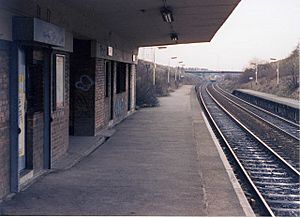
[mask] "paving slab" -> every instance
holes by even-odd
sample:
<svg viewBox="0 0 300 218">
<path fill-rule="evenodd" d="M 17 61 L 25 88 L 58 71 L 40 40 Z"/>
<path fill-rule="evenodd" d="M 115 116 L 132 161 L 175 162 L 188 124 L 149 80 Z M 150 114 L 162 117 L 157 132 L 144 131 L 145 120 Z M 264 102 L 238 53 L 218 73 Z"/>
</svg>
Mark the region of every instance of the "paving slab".
<svg viewBox="0 0 300 218">
<path fill-rule="evenodd" d="M 125 120 L 116 127 L 114 135 L 78 163 L 67 169 L 54 171 L 40 179 L 27 189 L 15 195 L 12 199 L 1 204 L 2 215 L 124 215 L 197 216 L 245 216 L 246 214 L 238 198 L 213 141 L 209 133 L 197 107 L 191 86 L 183 86 L 171 95 L 172 96 L 160 98 L 161 107 L 142 109 Z"/>
</svg>

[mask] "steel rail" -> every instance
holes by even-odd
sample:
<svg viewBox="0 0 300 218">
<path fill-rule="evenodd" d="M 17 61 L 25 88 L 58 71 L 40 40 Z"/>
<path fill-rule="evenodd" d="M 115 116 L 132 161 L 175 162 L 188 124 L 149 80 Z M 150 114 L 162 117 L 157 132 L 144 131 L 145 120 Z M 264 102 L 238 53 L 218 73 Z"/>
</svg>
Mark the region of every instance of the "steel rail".
<svg viewBox="0 0 300 218">
<path fill-rule="evenodd" d="M 201 91 L 198 90 L 202 104 L 205 110 L 218 133 L 219 134 L 229 150 L 235 161 L 238 165 L 244 175 L 248 181 L 247 181 L 255 192 L 255 193 L 259 198 L 259 199 L 263 205 L 263 206 L 270 216 L 275 217 L 275 215 L 270 207 L 258 189 L 252 180 L 244 167 L 237 156 L 232 148 L 231 149 L 230 143 L 229 143 L 216 123 L 205 102 L 202 95 L 202 91 L 200 90 Z"/>
</svg>

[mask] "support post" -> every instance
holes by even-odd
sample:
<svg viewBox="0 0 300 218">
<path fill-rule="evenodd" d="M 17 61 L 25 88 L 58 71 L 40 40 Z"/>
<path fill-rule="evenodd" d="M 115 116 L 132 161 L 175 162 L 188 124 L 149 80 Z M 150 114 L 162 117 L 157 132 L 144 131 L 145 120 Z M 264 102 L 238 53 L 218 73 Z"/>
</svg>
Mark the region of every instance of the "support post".
<svg viewBox="0 0 300 218">
<path fill-rule="evenodd" d="M 277 67 L 276 71 L 277 75 L 277 85 L 278 85 L 280 81 L 279 74 L 279 61 L 277 61 Z"/>
<path fill-rule="evenodd" d="M 51 157 L 50 155 L 51 151 L 50 147 L 51 143 L 50 144 L 51 136 L 51 90 L 51 76 L 50 69 L 52 72 L 53 66 L 53 57 L 52 53 L 47 50 L 45 51 L 46 57 L 44 61 L 43 77 L 44 83 L 44 142 L 43 149 L 44 153 L 43 157 L 44 157 L 43 165 L 44 169 L 50 169 L 51 167 Z"/>
<path fill-rule="evenodd" d="M 19 191 L 19 187 L 18 156 L 18 119 L 18 47 L 17 43 L 13 43 L 11 47 L 10 53 L 11 57 L 10 63 L 9 84 L 10 107 L 10 163 L 10 191 L 14 193 Z"/>
<path fill-rule="evenodd" d="M 256 64 L 256 69 L 255 76 L 256 86 L 258 83 L 258 64 Z"/>
</svg>

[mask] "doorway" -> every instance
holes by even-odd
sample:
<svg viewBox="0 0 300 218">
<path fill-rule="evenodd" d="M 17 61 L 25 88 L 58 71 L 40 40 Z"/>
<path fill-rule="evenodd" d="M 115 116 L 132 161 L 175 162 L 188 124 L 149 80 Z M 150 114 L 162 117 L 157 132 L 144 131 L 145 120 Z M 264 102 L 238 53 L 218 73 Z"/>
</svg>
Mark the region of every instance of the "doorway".
<svg viewBox="0 0 300 218">
<path fill-rule="evenodd" d="M 31 47 L 26 47 L 18 48 L 18 116 L 17 114 L 18 122 L 18 172 L 21 177 L 36 168 L 40 169 L 49 168 L 50 146 L 50 77 L 50 52 L 42 48 Z"/>
</svg>

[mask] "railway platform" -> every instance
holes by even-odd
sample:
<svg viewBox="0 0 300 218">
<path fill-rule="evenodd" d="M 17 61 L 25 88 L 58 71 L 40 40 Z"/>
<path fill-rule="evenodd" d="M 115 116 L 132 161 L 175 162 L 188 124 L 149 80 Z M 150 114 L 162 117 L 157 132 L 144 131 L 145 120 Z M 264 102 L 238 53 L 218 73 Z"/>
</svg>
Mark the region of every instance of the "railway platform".
<svg viewBox="0 0 300 218">
<path fill-rule="evenodd" d="M 272 94 L 261 92 L 253 90 L 245 89 L 237 89 L 236 91 L 240 92 L 260 98 L 273 102 L 291 107 L 299 110 L 300 109 L 300 105 L 299 101 L 298 101 L 294 99 L 284 97 L 280 97 Z"/>
<path fill-rule="evenodd" d="M 212 137 L 192 86 L 183 86 L 168 97 L 160 98 L 161 107 L 142 109 L 125 120 L 116 127 L 114 135 L 89 155 L 69 169 L 65 170 L 57 170 L 41 178 L 28 188 L 20 193 L 16 194 L 12 199 L 1 204 L 0 209 L 2 215 L 132 215 L 219 216 L 254 216 L 254 215 L 233 174 L 229 165 L 213 137 Z"/>
<path fill-rule="evenodd" d="M 284 97 L 280 97 L 275 95 L 248 89 L 238 89 L 233 91 L 233 94 L 249 102 L 269 111 L 294 122 L 299 123 L 299 119 L 300 105 L 299 101 L 297 100 Z"/>
</svg>

